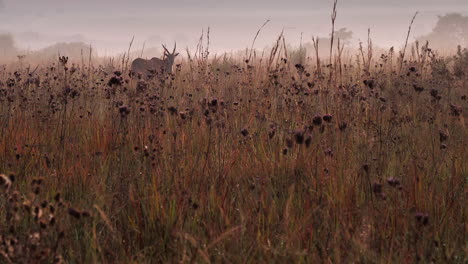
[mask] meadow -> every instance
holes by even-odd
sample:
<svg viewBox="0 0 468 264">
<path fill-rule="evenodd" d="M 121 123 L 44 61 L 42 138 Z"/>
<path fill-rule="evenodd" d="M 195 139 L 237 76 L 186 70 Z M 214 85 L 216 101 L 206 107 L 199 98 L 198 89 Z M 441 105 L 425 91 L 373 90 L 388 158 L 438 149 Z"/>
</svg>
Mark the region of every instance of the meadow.
<svg viewBox="0 0 468 264">
<path fill-rule="evenodd" d="M 0 177 L 0 258 L 2 263 L 409 263 L 466 263 L 466 182 L 468 175 L 468 132 L 465 121 L 467 111 L 468 51 L 460 47 L 456 55 L 441 56 L 427 45 L 409 44 L 406 54 L 392 49 L 374 55 L 371 42 L 356 54 L 347 54 L 338 43 L 330 58 L 318 58 L 313 51 L 289 50 L 281 35 L 272 49 L 262 54 L 249 49 L 243 56 L 209 56 L 208 48 L 199 47 L 196 52 L 186 52 L 176 62 L 173 73 L 152 72 L 143 77 L 128 71 L 128 58 L 98 63 L 87 59 L 60 57 L 53 63 L 37 67 L 2 68 L 0 72 Z"/>
</svg>

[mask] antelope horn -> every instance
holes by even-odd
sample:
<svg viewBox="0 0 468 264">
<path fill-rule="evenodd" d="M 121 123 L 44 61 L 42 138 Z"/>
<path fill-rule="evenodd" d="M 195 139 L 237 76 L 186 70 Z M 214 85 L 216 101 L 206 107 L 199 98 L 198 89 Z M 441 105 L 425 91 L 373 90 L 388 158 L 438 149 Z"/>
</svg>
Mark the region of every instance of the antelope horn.
<svg viewBox="0 0 468 264">
<path fill-rule="evenodd" d="M 174 54 L 176 50 L 176 41 L 174 47 L 172 54 Z"/>
<path fill-rule="evenodd" d="M 166 54 L 166 51 L 169 55 L 170 53 L 164 44 L 162 44 L 163 47 L 165 51 Z"/>
</svg>

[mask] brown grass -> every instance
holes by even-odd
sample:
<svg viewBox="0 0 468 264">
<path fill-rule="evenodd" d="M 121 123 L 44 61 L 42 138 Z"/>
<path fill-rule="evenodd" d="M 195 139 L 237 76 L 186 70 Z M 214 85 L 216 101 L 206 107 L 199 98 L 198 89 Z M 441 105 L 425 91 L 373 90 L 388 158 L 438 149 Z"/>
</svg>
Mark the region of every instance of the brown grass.
<svg viewBox="0 0 468 264">
<path fill-rule="evenodd" d="M 342 51 L 337 51 L 331 61 L 340 65 L 322 65 L 315 57 L 295 66 L 287 56 L 284 38 L 280 37 L 269 58 L 211 60 L 200 57 L 180 61 L 173 75 L 155 73 L 141 81 L 125 72 L 112 72 L 100 67 L 74 65 L 63 57 L 59 63 L 39 68 L 29 76 L 27 71 L 1 71 L 0 76 L 0 172 L 15 172 L 15 181 L 8 185 L 28 198 L 31 179 L 43 178 L 41 199 L 50 200 L 59 191 L 65 203 L 89 210 L 92 217 L 75 222 L 76 213 L 67 209 L 60 227 L 65 233 L 55 253 L 70 263 L 136 263 L 185 262 L 258 263 L 274 262 L 339 263 L 462 263 L 466 261 L 466 180 L 468 176 L 466 113 L 467 52 L 460 50 L 459 55 L 451 58 L 440 57 L 426 46 L 402 63 L 401 75 L 392 50 L 375 60 L 370 56 L 364 67 L 359 66 L 360 57 L 342 57 Z M 1 255 L 6 263 L 19 253 L 5 251 L 5 237 L 12 225 L 19 230 L 13 236 L 26 237 L 39 229 L 24 217 L 12 224 L 8 215 L 10 189 L 6 190 L 0 204 Z M 48 248 L 57 231 L 44 241 L 39 240 L 38 248 Z M 23 255 L 22 263 L 49 262 L 34 259 L 35 255 Z"/>
</svg>

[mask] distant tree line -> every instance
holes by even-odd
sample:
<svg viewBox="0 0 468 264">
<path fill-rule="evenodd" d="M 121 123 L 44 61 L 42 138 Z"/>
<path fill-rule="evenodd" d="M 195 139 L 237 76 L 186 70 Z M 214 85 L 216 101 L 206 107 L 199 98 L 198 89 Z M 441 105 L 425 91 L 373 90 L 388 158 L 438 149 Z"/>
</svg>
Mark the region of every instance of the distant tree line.
<svg viewBox="0 0 468 264">
<path fill-rule="evenodd" d="M 437 50 L 441 50 L 448 49 L 455 50 L 459 44 L 462 47 L 468 47 L 468 16 L 464 16 L 458 13 L 451 13 L 446 15 L 438 17 L 438 21 L 433 29 L 431 33 L 419 37 L 416 39 L 420 42 L 424 42 L 429 41 L 429 46 Z"/>
<path fill-rule="evenodd" d="M 468 47 L 468 17 L 458 13 L 451 13 L 439 17 L 437 22 L 431 33 L 417 37 L 416 40 L 423 44 L 428 41 L 430 47 L 436 50 L 446 50 L 455 51 L 458 45 L 464 48 Z M 29 53 L 17 48 L 14 38 L 11 34 L 0 34 L 0 63 L 2 63 L 16 60 L 18 55 L 25 55 L 31 59 L 42 60 L 47 60 L 56 59 L 59 54 L 65 55 L 78 60 L 83 56 L 89 58 L 90 49 L 90 45 L 81 42 L 65 43 L 58 43 L 42 49 Z M 335 31 L 334 39 L 335 45 L 338 39 L 344 44 L 349 45 L 353 37 L 353 32 L 346 28 L 341 28 Z M 312 43 L 306 43 L 297 51 L 293 51 L 293 55 L 298 62 L 303 61 L 306 55 L 306 51 L 310 53 L 314 50 Z M 330 36 L 319 38 L 319 54 L 325 56 L 328 54 L 331 40 Z M 143 57 L 148 57 L 153 56 L 158 52 L 149 48 L 144 51 Z M 141 55 L 140 51 L 132 55 L 136 57 Z M 94 57 L 97 56 L 94 50 L 93 53 Z"/>
</svg>

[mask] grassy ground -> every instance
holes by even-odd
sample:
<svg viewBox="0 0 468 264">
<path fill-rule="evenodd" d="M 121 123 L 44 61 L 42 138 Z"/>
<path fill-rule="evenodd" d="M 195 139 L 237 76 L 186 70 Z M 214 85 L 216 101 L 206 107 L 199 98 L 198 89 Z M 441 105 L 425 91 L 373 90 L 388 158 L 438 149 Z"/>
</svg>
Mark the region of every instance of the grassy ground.
<svg viewBox="0 0 468 264">
<path fill-rule="evenodd" d="M 467 105 L 467 55 L 462 52 L 454 58 L 440 58 L 423 48 L 420 54 L 399 62 L 392 51 L 367 61 L 368 56 L 336 58 L 332 66 L 307 59 L 303 65 L 290 62 L 286 54 L 272 53 L 269 58 L 253 57 L 250 61 L 222 59 L 184 59 L 172 75 L 157 75 L 148 80 L 140 80 L 126 71 L 116 72 L 64 61 L 36 70 L 2 71 L 0 75 L 0 167 L 3 195 L 0 201 L 1 259 L 7 263 L 49 263 L 53 260 L 74 263 L 170 263 L 175 262 L 268 263 L 466 263 L 466 180 L 468 176 L 466 115 Z"/>
</svg>

